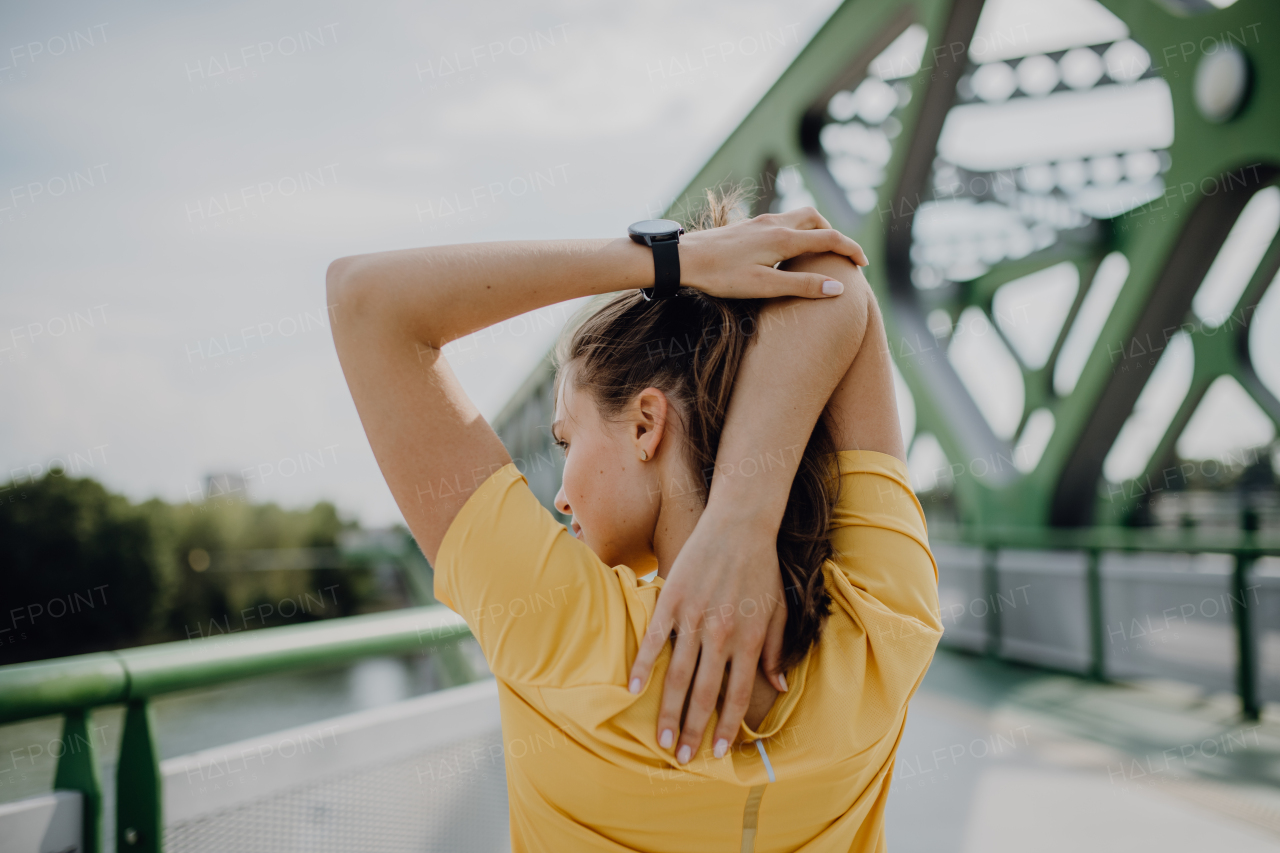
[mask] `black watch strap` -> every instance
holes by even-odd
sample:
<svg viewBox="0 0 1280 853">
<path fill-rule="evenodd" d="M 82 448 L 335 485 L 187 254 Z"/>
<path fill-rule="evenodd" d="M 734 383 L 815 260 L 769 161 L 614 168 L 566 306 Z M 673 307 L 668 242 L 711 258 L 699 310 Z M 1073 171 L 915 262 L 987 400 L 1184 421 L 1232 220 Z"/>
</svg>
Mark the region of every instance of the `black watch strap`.
<svg viewBox="0 0 1280 853">
<path fill-rule="evenodd" d="M 641 294 L 649 300 L 670 298 L 675 295 L 679 287 L 681 277 L 678 246 L 679 242 L 677 237 L 672 239 L 652 241 L 650 245 L 653 253 L 655 280 L 653 288 L 641 288 Z"/>
</svg>

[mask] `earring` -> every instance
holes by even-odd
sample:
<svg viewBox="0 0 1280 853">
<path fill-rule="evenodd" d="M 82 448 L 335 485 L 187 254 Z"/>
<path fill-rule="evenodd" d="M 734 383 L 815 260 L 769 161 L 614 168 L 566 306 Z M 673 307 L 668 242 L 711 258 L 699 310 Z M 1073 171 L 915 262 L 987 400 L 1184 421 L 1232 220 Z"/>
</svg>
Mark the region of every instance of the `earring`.
<svg viewBox="0 0 1280 853">
<path fill-rule="evenodd" d="M 642 462 L 648 460 L 648 455 L 646 450 L 642 449 L 640 453 L 640 458 Z"/>
</svg>

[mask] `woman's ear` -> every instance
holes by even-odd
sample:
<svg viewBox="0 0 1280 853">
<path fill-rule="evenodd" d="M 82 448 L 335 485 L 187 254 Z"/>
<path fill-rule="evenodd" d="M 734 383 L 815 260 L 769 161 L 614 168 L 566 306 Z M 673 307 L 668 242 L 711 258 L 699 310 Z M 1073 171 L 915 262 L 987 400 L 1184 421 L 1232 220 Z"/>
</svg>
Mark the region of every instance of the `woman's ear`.
<svg viewBox="0 0 1280 853">
<path fill-rule="evenodd" d="M 666 395 L 660 389 L 649 387 L 640 392 L 634 400 L 630 408 L 628 425 L 636 456 L 644 462 L 655 458 L 664 437 L 669 411 L 669 405 Z"/>
</svg>

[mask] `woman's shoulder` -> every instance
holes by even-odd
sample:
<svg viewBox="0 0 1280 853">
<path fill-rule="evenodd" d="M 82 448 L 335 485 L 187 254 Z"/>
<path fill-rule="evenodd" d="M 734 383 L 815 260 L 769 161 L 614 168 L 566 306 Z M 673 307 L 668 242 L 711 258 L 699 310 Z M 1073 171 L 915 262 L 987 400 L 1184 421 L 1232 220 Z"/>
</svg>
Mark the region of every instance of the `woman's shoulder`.
<svg viewBox="0 0 1280 853">
<path fill-rule="evenodd" d="M 911 488 L 906 463 L 894 456 L 874 451 L 853 450 L 836 453 L 841 478 L 830 527 L 832 557 L 826 562 L 829 589 L 836 598 L 856 599 L 846 603 L 858 606 L 874 602 L 891 613 L 907 616 L 937 628 L 937 568 L 928 540 L 927 522 L 922 507 Z"/>
<path fill-rule="evenodd" d="M 858 471 L 867 471 L 873 473 L 877 473 L 881 471 L 889 471 L 906 476 L 908 471 L 906 462 L 896 456 L 879 451 L 856 449 L 846 449 L 837 451 L 829 456 L 840 466 L 841 473 L 850 473 Z"/>
</svg>

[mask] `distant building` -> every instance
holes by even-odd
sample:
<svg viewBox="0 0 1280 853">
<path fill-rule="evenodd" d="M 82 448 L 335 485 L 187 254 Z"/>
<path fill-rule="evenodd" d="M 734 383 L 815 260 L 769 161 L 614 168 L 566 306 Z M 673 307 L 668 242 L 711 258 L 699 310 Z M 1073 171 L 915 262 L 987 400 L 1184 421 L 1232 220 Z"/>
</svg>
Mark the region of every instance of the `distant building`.
<svg viewBox="0 0 1280 853">
<path fill-rule="evenodd" d="M 208 473 L 204 479 L 203 494 L 205 501 L 218 500 L 236 500 L 249 502 L 248 482 L 239 472 Z"/>
</svg>

